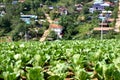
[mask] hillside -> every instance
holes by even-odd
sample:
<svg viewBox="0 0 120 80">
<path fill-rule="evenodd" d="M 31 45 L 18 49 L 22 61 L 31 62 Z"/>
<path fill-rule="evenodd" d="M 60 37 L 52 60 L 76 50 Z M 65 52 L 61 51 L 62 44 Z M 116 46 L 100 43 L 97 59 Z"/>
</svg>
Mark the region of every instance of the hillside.
<svg viewBox="0 0 120 80">
<path fill-rule="evenodd" d="M 4 37 L 9 36 L 13 41 L 26 40 L 24 41 L 31 40 L 37 40 L 44 38 L 44 40 L 52 40 L 61 39 L 65 40 L 82 39 L 87 39 L 91 38 L 100 39 L 101 34 L 102 30 L 103 30 L 103 39 L 111 39 L 120 38 L 118 33 L 114 31 L 116 20 L 116 19 L 118 15 L 118 8 L 119 4 L 117 3 L 120 1 L 106 0 L 59 0 L 0 0 L 0 37 Z M 44 31 L 47 31 L 51 24 L 54 24 L 58 26 L 51 26 L 50 32 L 45 38 L 44 36 L 46 32 Z M 49 15 L 49 18 L 46 17 L 46 14 Z M 100 18 L 102 17 L 106 18 L 102 21 L 104 19 Z M 53 20 L 52 21 L 52 22 L 49 21 Z M 103 26 L 103 29 L 101 27 Z M 1 43 L 3 41 L 2 39 Z"/>
</svg>

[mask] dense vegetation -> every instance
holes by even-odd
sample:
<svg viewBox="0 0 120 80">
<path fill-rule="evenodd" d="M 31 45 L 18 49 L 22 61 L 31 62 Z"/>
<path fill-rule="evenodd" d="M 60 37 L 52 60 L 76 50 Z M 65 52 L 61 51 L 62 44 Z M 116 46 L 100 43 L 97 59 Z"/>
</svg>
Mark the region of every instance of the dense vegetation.
<svg viewBox="0 0 120 80">
<path fill-rule="evenodd" d="M 12 36 L 12 39 L 15 40 L 20 40 L 24 39 L 26 32 L 30 37 L 30 39 L 37 38 L 35 39 L 39 39 L 42 35 L 44 31 L 48 28 L 49 24 L 47 21 L 42 23 L 39 21 L 42 19 L 46 20 L 44 13 L 44 12 L 48 13 L 53 20 L 55 19 L 59 19 L 59 23 L 58 24 L 62 25 L 64 27 L 63 31 L 64 37 L 63 35 L 63 39 L 78 39 L 95 38 L 99 38 L 99 33 L 97 34 L 92 32 L 93 28 L 98 26 L 99 20 L 97 17 L 98 17 L 99 11 L 97 11 L 93 14 L 89 13 L 89 9 L 92 5 L 91 0 L 53 0 L 25 0 L 25 2 L 23 3 L 12 4 L 12 1 L 14 0 L 0 0 L 0 4 L 1 3 L 5 4 L 6 7 L 4 8 L 0 8 L 0 11 L 5 11 L 6 14 L 2 17 L 0 15 L 0 36 Z M 30 14 L 37 15 L 38 17 L 38 22 L 34 21 L 34 19 L 31 19 L 31 24 L 27 24 L 21 20 L 20 19 L 20 14 L 25 14 L 29 15 Z M 57 10 L 58 9 L 56 8 L 60 6 L 67 8 L 68 12 L 68 14 L 66 15 L 61 15 L 58 13 L 56 13 Z M 108 39 L 113 38 L 119 38 L 119 36 L 116 32 L 115 34 L 113 31 L 107 34 L 103 35 Z M 112 10 L 114 14 L 113 15 L 113 16 L 111 17 L 116 18 L 117 14 L 118 6 L 116 3 L 115 7 L 111 8 L 107 8 L 107 10 Z M 75 8 L 75 4 L 83 4 L 82 11 L 76 11 Z M 47 7 L 52 6 L 55 8 L 52 10 L 51 10 Z M 46 6 L 42 7 L 39 5 L 42 4 Z M 114 26 L 114 23 L 115 22 L 111 23 L 112 27 Z M 38 30 L 36 33 L 36 29 Z M 109 0 L 112 1 L 113 3 L 113 0 Z M 42 27 L 39 26 L 41 25 Z"/>
<path fill-rule="evenodd" d="M 46 42 L 42 43 L 38 42 L 20 42 L 4 43 L 0 43 L 0 80 L 21 80 L 19 79 L 26 80 L 62 80 L 66 79 L 75 80 L 89 80 L 93 79 L 98 80 L 120 80 L 119 75 L 120 77 L 120 47 L 119 40 L 102 40 L 104 41 L 96 40 L 87 40 L 83 41 L 64 41 Z"/>
</svg>

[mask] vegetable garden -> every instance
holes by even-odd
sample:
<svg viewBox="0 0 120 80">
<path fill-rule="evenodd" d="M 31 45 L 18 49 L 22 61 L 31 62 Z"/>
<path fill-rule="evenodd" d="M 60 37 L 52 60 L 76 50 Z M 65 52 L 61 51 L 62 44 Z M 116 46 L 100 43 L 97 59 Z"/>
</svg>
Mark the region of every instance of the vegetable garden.
<svg viewBox="0 0 120 80">
<path fill-rule="evenodd" d="M 0 43 L 0 80 L 120 80 L 120 45 L 119 40 L 102 40 L 104 41 L 96 40 L 89 40 L 79 41 L 75 40 L 77 41 L 64 41 L 44 42 L 43 43 L 37 42 L 18 42 L 4 43 Z"/>
</svg>

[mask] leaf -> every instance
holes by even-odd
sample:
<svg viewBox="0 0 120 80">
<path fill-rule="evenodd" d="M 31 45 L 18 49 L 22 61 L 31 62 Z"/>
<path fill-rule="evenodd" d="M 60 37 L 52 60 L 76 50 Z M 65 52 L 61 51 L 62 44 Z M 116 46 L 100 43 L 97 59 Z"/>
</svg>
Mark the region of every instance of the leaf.
<svg viewBox="0 0 120 80">
<path fill-rule="evenodd" d="M 44 80 L 42 69 L 41 67 L 33 67 L 32 69 L 31 67 L 28 71 L 27 78 L 30 80 Z"/>
<path fill-rule="evenodd" d="M 75 78 L 78 80 L 86 80 L 90 78 L 88 73 L 83 69 L 79 69 L 79 71 L 78 69 L 76 73 L 75 71 Z"/>
<path fill-rule="evenodd" d="M 17 78 L 16 74 L 15 73 L 5 72 L 3 74 L 5 80 L 16 80 Z"/>
<path fill-rule="evenodd" d="M 49 75 L 48 80 L 64 80 L 59 77 L 60 76 L 55 75 L 54 76 L 50 76 Z"/>
<path fill-rule="evenodd" d="M 74 64 L 78 64 L 78 63 L 80 59 L 80 54 L 74 54 L 72 58 Z"/>
</svg>

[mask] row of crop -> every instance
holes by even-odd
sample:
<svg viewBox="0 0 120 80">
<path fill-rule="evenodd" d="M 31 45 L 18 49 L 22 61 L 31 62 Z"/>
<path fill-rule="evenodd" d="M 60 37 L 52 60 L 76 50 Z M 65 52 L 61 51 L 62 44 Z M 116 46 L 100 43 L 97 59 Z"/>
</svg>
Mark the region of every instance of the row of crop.
<svg viewBox="0 0 120 80">
<path fill-rule="evenodd" d="M 38 42 L 19 42 L 5 43 L 1 43 L 0 46 L 0 79 L 9 80 L 21 80 L 19 79 L 28 80 L 63 80 L 65 79 L 78 80 L 96 79 L 101 80 L 119 80 L 120 72 L 120 55 L 119 57 L 120 51 L 120 47 L 119 40 L 105 40 L 101 41 L 95 40 L 87 40 L 85 41 L 64 41 L 46 42 L 42 43 Z"/>
</svg>

